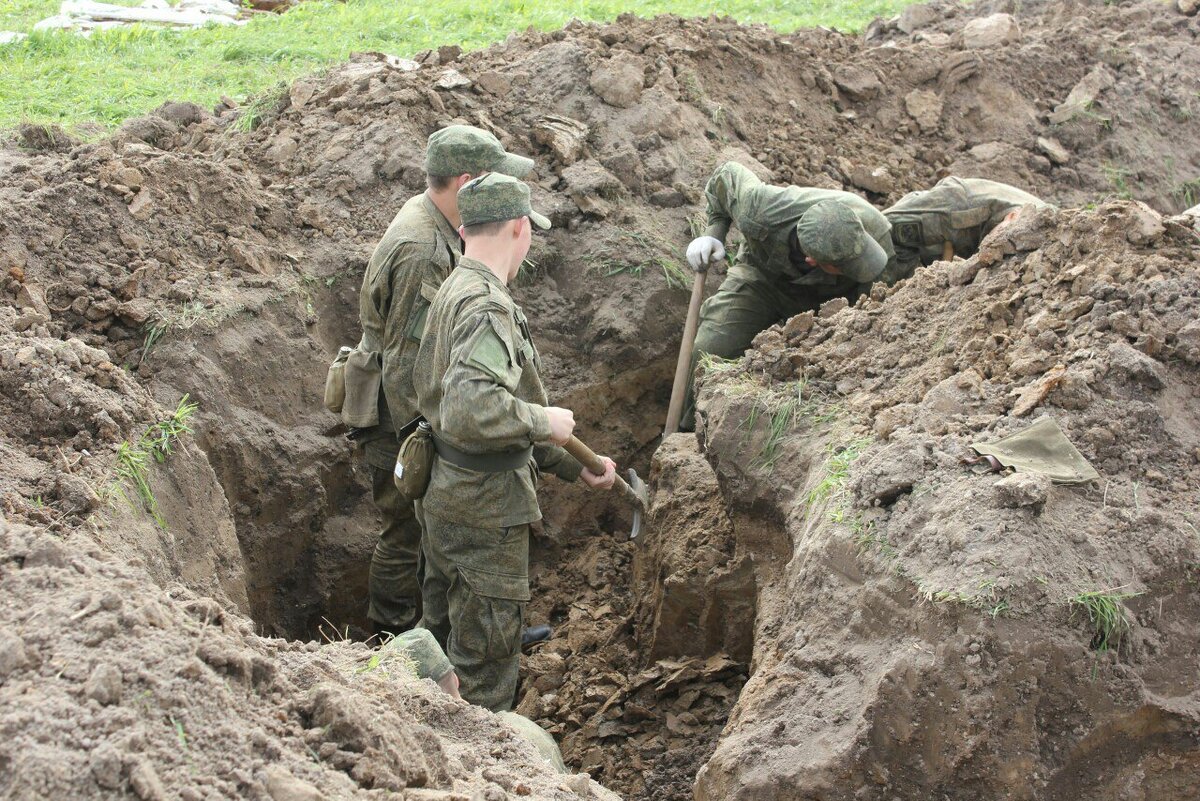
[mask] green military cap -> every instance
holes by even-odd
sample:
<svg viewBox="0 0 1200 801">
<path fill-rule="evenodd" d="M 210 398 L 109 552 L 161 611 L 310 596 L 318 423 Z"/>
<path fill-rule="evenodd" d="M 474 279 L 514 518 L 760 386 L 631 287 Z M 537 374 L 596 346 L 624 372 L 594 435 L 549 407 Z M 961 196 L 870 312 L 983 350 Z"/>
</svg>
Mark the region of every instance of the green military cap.
<svg viewBox="0 0 1200 801">
<path fill-rule="evenodd" d="M 530 190 L 526 184 L 510 176 L 493 172 L 471 180 L 460 189 L 457 195 L 457 202 L 462 226 L 469 226 L 528 217 L 536 227 L 545 230 L 551 227 L 550 220 L 532 210 L 530 203 Z"/>
<path fill-rule="evenodd" d="M 396 652 L 413 661 L 419 678 L 428 678 L 438 682 L 454 669 L 445 653 L 429 630 L 421 628 L 414 628 L 391 639 L 379 649 L 384 652 Z"/>
<path fill-rule="evenodd" d="M 499 140 L 492 134 L 476 127 L 463 125 L 452 125 L 434 132 L 428 139 L 425 164 L 425 173 L 435 176 L 455 176 L 465 174 L 476 175 L 487 172 L 497 172 L 519 178 L 528 174 L 535 164 L 532 159 L 506 152 Z"/>
<path fill-rule="evenodd" d="M 859 283 L 867 283 L 879 277 L 887 263 L 888 257 L 882 247 L 865 230 L 857 214 L 849 204 L 835 199 L 828 199 L 815 204 L 804 213 L 796 224 L 797 241 L 805 255 L 819 263 L 833 265 L 844 275 Z"/>
</svg>

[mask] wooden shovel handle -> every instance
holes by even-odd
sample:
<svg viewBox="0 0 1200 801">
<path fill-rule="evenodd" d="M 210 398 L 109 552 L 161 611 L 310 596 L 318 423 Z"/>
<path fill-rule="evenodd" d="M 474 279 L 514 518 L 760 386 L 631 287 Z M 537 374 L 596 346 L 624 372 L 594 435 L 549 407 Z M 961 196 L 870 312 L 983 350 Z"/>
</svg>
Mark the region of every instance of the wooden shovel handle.
<svg viewBox="0 0 1200 801">
<path fill-rule="evenodd" d="M 602 460 L 586 445 L 573 435 L 563 448 L 592 473 L 599 476 L 605 472 L 605 466 Z M 615 486 L 631 503 L 640 508 L 644 505 L 643 501 L 632 488 L 627 481 L 618 474 L 615 478 Z"/>
<path fill-rule="evenodd" d="M 697 272 L 695 276 L 681 343 L 664 432 L 664 436 L 678 432 L 689 376 L 689 371 L 698 324 L 698 316 L 703 297 L 706 272 Z"/>
</svg>

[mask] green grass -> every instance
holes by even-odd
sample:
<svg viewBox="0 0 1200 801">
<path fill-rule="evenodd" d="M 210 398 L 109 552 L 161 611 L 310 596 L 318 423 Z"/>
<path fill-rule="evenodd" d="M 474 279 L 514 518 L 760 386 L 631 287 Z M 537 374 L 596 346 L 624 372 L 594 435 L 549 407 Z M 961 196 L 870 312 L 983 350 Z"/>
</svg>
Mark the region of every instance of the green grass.
<svg viewBox="0 0 1200 801">
<path fill-rule="evenodd" d="M 125 441 L 118 446 L 117 457 L 117 480 L 110 489 L 130 501 L 121 484 L 131 485 L 147 510 L 159 526 L 165 529 L 166 525 L 160 513 L 157 500 L 149 483 L 149 469 L 153 463 L 164 463 L 173 450 L 174 445 L 182 436 L 193 433 L 189 422 L 199 405 L 189 401 L 189 396 L 185 394 L 169 417 L 148 427 L 136 442 Z"/>
<path fill-rule="evenodd" d="M 39 33 L 18 44 L 0 47 L 0 129 L 25 121 L 60 124 L 76 131 L 96 123 L 107 128 L 169 100 L 187 100 L 211 108 L 224 94 L 241 100 L 277 84 L 345 60 L 352 51 L 376 50 L 403 57 L 443 44 L 456 43 L 475 50 L 531 26 L 544 30 L 558 28 L 573 18 L 595 21 L 609 20 L 626 11 L 646 17 L 668 12 L 691 17 L 726 13 L 744 22 L 766 23 L 784 32 L 817 25 L 857 31 L 877 15 L 888 16 L 909 4 L 909 0 L 772 0 L 768 2 L 695 0 L 576 0 L 565 2 L 502 0 L 483 5 L 467 0 L 431 0 L 421 5 L 384 0 L 312 0 L 282 15 L 260 15 L 243 27 L 224 26 L 177 32 L 138 26 L 97 34 L 87 40 L 70 34 Z M 57 0 L 5 0 L 0 27 L 27 32 L 34 22 L 57 11 Z"/>
<path fill-rule="evenodd" d="M 1101 652 L 1119 648 L 1122 636 L 1130 630 L 1130 622 L 1123 601 L 1142 594 L 1123 592 L 1123 586 L 1111 589 L 1083 592 L 1068 599 L 1069 606 L 1073 609 L 1077 607 L 1083 609 L 1087 614 L 1092 625 L 1093 637 L 1090 644 L 1093 649 Z"/>
</svg>

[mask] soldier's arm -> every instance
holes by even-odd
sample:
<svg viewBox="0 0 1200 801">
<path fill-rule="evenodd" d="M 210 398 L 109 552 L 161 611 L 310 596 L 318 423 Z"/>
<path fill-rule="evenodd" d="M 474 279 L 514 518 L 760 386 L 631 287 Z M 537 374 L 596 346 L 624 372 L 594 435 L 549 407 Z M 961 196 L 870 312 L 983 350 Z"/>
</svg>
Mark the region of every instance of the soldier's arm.
<svg viewBox="0 0 1200 801">
<path fill-rule="evenodd" d="M 707 227 L 703 235 L 714 237 L 724 243 L 731 226 L 736 223 L 740 207 L 744 206 L 745 195 L 748 191 L 761 185 L 762 181 L 747 168 L 735 162 L 726 162 L 719 167 L 707 183 L 705 190 L 707 202 Z"/>
<path fill-rule="evenodd" d="M 540 471 L 549 473 L 565 481 L 572 482 L 578 479 L 583 469 L 582 465 L 561 447 L 546 443 L 534 446 L 534 457 Z"/>
<path fill-rule="evenodd" d="M 461 315 L 451 335 L 452 345 L 447 372 L 442 379 L 442 396 L 440 408 L 442 435 L 447 437 L 457 446 L 469 452 L 484 452 L 528 447 L 548 442 L 551 435 L 549 419 L 544 406 L 520 400 L 515 394 L 520 376 L 519 353 L 504 310 L 484 310 Z"/>
<path fill-rule="evenodd" d="M 429 299 L 422 296 L 422 285 L 428 283 L 434 292 L 440 281 L 440 277 L 434 276 L 430 256 L 434 243 L 410 242 L 399 243 L 391 255 L 391 299 L 386 320 L 383 348 L 384 362 L 394 362 L 409 350 L 416 351 L 423 335 L 425 315 L 429 305 Z M 401 391 L 399 387 L 384 387 L 393 396 Z M 411 381 L 411 376 L 401 376 L 400 380 Z"/>
</svg>

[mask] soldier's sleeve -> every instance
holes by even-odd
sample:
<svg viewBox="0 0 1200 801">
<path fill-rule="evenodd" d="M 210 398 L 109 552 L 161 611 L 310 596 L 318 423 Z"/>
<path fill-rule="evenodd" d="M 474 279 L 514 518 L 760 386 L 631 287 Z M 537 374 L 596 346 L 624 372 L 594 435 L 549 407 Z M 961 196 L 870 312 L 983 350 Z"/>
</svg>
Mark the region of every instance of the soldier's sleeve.
<svg viewBox="0 0 1200 801">
<path fill-rule="evenodd" d="M 578 479 L 583 469 L 583 465 L 561 447 L 547 443 L 534 446 L 534 457 L 540 471 L 549 473 L 565 481 L 572 482 Z"/>
<path fill-rule="evenodd" d="M 524 447 L 547 442 L 550 437 L 549 419 L 543 406 L 523 401 L 515 395 L 521 372 L 511 324 L 502 308 L 484 308 L 461 314 L 452 331 L 448 370 L 442 380 L 442 396 L 440 409 L 442 433 L 467 452 L 484 452 Z"/>
<path fill-rule="evenodd" d="M 762 184 L 761 180 L 745 167 L 735 162 L 727 162 L 718 167 L 708 182 L 705 189 L 707 204 L 707 227 L 704 233 L 724 242 L 731 226 L 737 221 L 739 211 L 744 204 L 746 192 Z"/>
<path fill-rule="evenodd" d="M 385 364 L 394 363 L 408 350 L 418 348 L 423 335 L 425 314 L 439 283 L 437 279 L 429 275 L 431 244 L 420 242 L 403 242 L 397 245 L 390 258 L 391 264 L 390 274 L 391 294 L 385 325 L 383 356 Z M 397 387 L 385 387 L 385 392 L 398 393 L 401 389 Z M 398 378 L 411 382 L 411 375 Z"/>
</svg>

